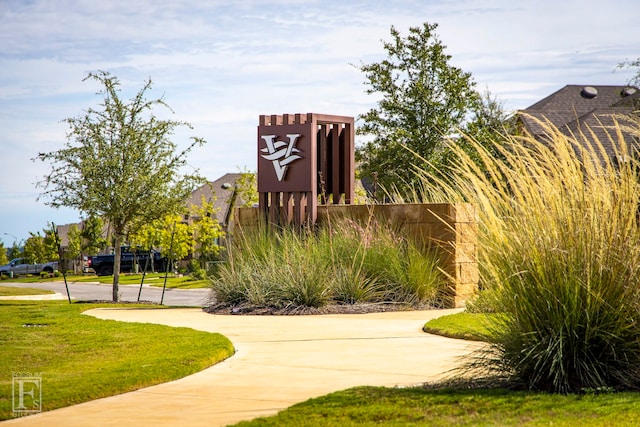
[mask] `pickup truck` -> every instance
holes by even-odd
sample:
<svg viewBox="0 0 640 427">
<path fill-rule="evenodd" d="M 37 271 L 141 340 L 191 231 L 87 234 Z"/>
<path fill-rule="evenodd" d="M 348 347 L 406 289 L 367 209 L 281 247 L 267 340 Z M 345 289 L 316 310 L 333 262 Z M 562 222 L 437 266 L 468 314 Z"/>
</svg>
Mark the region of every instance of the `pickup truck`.
<svg viewBox="0 0 640 427">
<path fill-rule="evenodd" d="M 42 272 L 52 273 L 56 270 L 58 270 L 58 262 L 50 262 L 42 264 L 32 263 L 28 263 L 26 259 L 22 258 L 15 258 L 6 265 L 0 266 L 0 275 L 16 276 L 21 275 L 34 274 L 38 275 Z"/>
<path fill-rule="evenodd" d="M 121 261 L 120 272 L 124 273 L 129 272 L 134 272 L 136 263 L 138 266 L 138 271 L 142 272 L 146 265 L 148 271 L 164 271 L 166 267 L 167 259 L 162 257 L 160 253 L 156 251 L 133 251 L 127 247 L 121 248 Z M 114 254 L 107 254 L 88 257 L 88 267 L 94 270 L 98 276 L 105 276 L 113 274 L 114 264 Z"/>
</svg>

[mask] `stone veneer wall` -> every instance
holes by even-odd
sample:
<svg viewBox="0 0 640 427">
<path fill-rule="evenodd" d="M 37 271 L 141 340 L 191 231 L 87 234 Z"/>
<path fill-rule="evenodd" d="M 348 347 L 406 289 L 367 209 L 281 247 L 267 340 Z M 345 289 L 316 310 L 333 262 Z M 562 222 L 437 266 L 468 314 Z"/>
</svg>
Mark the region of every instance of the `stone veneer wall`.
<svg viewBox="0 0 640 427">
<path fill-rule="evenodd" d="M 346 217 L 365 223 L 373 214 L 378 220 L 388 222 L 423 247 L 432 247 L 440 251 L 441 265 L 450 282 L 450 292 L 443 296 L 448 307 L 463 307 L 468 299 L 475 294 L 478 288 L 479 277 L 477 259 L 478 235 L 477 213 L 474 205 L 462 203 L 455 204 L 391 204 L 369 205 L 332 205 L 318 206 L 318 223 L 322 226 L 329 218 L 334 219 Z M 234 213 L 234 226 L 243 229 L 258 227 L 261 219 L 259 208 L 237 208 Z"/>
</svg>

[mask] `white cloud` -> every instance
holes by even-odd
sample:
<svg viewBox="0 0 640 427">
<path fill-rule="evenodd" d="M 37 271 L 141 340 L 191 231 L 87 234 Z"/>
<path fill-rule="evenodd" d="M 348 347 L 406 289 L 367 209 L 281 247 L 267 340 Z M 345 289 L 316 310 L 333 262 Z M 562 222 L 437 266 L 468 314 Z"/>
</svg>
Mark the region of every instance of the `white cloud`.
<svg viewBox="0 0 640 427">
<path fill-rule="evenodd" d="M 640 26 L 636 26 L 635 0 L 586 0 L 519 2 L 503 0 L 457 0 L 339 1 L 255 0 L 238 2 L 193 0 L 186 1 L 116 0 L 101 2 L 86 0 L 28 1 L 6 0 L 0 4 L 0 118 L 0 147 L 7 152 L 0 173 L 0 196 L 5 217 L 0 217 L 0 235 L 41 229 L 48 219 L 47 208 L 34 204 L 31 211 L 41 216 L 25 215 L 24 210 L 37 193 L 32 184 L 47 171 L 46 165 L 29 161 L 39 151 L 53 150 L 64 143 L 65 126 L 58 121 L 78 114 L 98 101 L 96 82 L 81 82 L 88 72 L 103 69 L 119 77 L 127 98 L 137 92 L 147 77 L 154 79 L 154 95 L 163 95 L 176 113 L 175 118 L 193 123 L 193 133 L 210 141 L 189 162 L 211 178 L 244 166 L 255 168 L 255 130 L 259 114 L 317 112 L 355 116 L 369 109 L 377 97 L 364 94 L 363 77 L 351 64 L 378 61 L 384 56 L 381 40 L 388 40 L 391 24 L 405 35 L 409 27 L 438 22 L 438 34 L 456 66 L 472 73 L 479 87 L 499 97 L 508 109 L 523 108 L 567 84 L 623 84 L 633 72 L 612 72 L 618 62 L 638 57 L 636 43 L 640 36 Z M 17 231 L 13 218 L 25 225 Z M 72 222 L 78 215 L 66 211 Z"/>
</svg>

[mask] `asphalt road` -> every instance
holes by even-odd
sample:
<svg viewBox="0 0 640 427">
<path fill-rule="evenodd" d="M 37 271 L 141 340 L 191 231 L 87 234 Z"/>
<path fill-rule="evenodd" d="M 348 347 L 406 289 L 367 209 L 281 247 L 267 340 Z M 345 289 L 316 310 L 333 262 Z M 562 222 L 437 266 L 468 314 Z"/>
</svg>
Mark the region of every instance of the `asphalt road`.
<svg viewBox="0 0 640 427">
<path fill-rule="evenodd" d="M 201 289 L 173 289 L 167 288 L 162 297 L 162 287 L 153 287 L 144 285 L 140 297 L 141 302 L 161 303 L 168 306 L 195 307 L 202 307 L 206 305 L 211 291 L 205 288 Z M 72 300 L 83 301 L 112 301 L 112 284 L 84 283 L 68 283 L 69 290 Z M 1 285 L 49 290 L 61 294 L 64 299 L 68 297 L 64 282 L 22 283 L 16 283 L 1 281 Z M 119 285 L 120 301 L 133 302 L 138 301 L 139 285 Z"/>
</svg>

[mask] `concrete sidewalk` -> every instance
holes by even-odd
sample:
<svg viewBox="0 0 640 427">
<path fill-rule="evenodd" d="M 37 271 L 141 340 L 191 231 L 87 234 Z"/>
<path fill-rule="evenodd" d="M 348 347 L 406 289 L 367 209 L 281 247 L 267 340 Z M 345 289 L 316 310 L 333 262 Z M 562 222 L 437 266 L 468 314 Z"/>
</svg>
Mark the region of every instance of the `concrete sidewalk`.
<svg viewBox="0 0 640 427">
<path fill-rule="evenodd" d="M 458 358 L 468 353 L 481 344 L 449 339 L 423 333 L 421 329 L 426 320 L 461 310 L 440 310 L 378 313 L 361 315 L 288 316 L 237 316 L 208 314 L 199 309 L 140 310 L 136 309 L 94 309 L 86 313 L 99 318 L 135 322 L 148 322 L 222 333 L 232 341 L 238 352 L 230 359 L 193 375 L 171 382 L 112 397 L 102 399 L 6 422 L 7 425 L 42 426 L 60 425 L 69 426 L 221 426 L 261 416 L 274 414 L 298 402 L 339 390 L 361 385 L 392 386 L 409 386 L 440 378 L 458 362 Z M 41 398 L 46 409 L 46 387 Z"/>
</svg>

